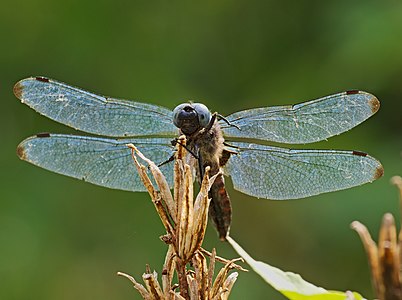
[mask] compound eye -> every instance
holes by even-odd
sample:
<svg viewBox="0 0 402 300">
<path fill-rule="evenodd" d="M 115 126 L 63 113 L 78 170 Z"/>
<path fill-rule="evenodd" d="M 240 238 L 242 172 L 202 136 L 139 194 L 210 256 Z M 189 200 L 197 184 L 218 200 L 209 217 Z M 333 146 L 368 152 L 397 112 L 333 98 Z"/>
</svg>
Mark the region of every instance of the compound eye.
<svg viewBox="0 0 402 300">
<path fill-rule="evenodd" d="M 209 110 L 204 104 L 198 103 L 194 103 L 193 106 L 198 116 L 198 120 L 201 127 L 206 127 L 209 123 L 211 119 L 211 114 Z"/>
<path fill-rule="evenodd" d="M 179 105 L 173 110 L 173 122 L 175 126 L 180 128 L 181 126 L 180 114 L 187 105 L 188 107 L 188 104 L 184 103 Z"/>
</svg>

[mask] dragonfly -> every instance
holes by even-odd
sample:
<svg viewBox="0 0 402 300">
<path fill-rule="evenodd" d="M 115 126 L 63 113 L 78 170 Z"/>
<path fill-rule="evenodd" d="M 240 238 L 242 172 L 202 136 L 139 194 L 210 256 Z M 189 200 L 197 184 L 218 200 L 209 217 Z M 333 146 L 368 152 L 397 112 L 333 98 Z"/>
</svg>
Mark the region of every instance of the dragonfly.
<svg viewBox="0 0 402 300">
<path fill-rule="evenodd" d="M 236 112 L 225 117 L 211 112 L 204 104 L 191 102 L 180 104 L 173 110 L 152 104 L 106 97 L 45 77 L 30 77 L 17 82 L 14 87 L 14 95 L 37 112 L 53 120 L 94 136 L 46 133 L 34 135 L 22 141 L 17 148 L 17 154 L 21 159 L 48 170 L 109 188 L 130 191 L 146 191 L 135 169 L 128 144 L 134 144 L 146 156 L 155 162 L 166 162 L 175 150 L 171 142 L 181 134 L 186 134 L 189 149 L 197 163 L 199 178 L 208 164 L 213 173 L 221 172 L 231 178 L 234 189 L 254 197 L 275 200 L 297 199 L 358 186 L 379 179 L 384 173 L 381 162 L 364 152 L 353 150 L 304 150 L 265 145 L 265 141 L 288 144 L 303 144 L 317 142 L 350 130 L 376 113 L 380 106 L 379 100 L 373 95 L 363 91 L 352 90 L 293 105 L 254 108 Z M 210 191 L 211 204 L 210 213 L 222 241 L 227 236 L 231 222 L 231 206 L 229 196 L 225 188 L 224 178 L 220 173 Z M 169 185 L 173 187 L 173 168 L 166 164 L 161 164 L 160 168 L 167 178 Z"/>
</svg>

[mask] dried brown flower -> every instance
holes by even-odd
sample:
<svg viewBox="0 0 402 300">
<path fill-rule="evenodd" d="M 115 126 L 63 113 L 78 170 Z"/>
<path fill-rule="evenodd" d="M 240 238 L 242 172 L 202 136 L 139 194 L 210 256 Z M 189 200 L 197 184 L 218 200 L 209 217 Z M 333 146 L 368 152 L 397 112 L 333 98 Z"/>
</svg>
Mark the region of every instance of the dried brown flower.
<svg viewBox="0 0 402 300">
<path fill-rule="evenodd" d="M 154 163 L 148 159 L 133 145 L 128 145 L 132 150 L 134 163 L 146 188 L 150 195 L 160 218 L 167 232 L 161 239 L 169 246 L 162 272 L 162 286 L 158 283 L 157 273 L 150 270 L 147 265 L 146 272 L 142 275 L 145 286 L 137 282 L 132 276 L 119 272 L 118 274 L 127 277 L 144 299 L 227 299 L 238 276 L 237 272 L 229 273 L 234 268 L 244 270 L 234 262 L 238 260 L 227 260 L 216 256 L 215 249 L 211 253 L 201 248 L 204 238 L 208 220 L 208 211 L 209 205 L 208 192 L 217 175 L 209 177 L 209 167 L 206 168 L 199 192 L 193 201 L 193 183 L 192 170 L 186 162 L 185 138 L 181 137 L 178 143 L 174 166 L 174 197 L 171 193 L 165 177 Z M 216 261 L 224 262 L 224 266 L 213 281 L 214 270 Z M 138 158 L 146 163 L 156 183 L 157 189 L 147 174 L 147 168 L 139 163 Z M 178 278 L 179 284 L 173 284 L 174 275 L 175 271 Z M 210 256 L 208 264 L 206 256 Z"/>
<path fill-rule="evenodd" d="M 383 217 L 379 235 L 378 245 L 373 241 L 369 232 L 363 224 L 355 220 L 350 226 L 359 234 L 365 248 L 367 255 L 372 277 L 372 282 L 377 298 L 381 300 L 398 300 L 402 299 L 402 276 L 401 272 L 402 268 L 401 262 L 402 254 L 401 245 L 402 247 L 402 229 L 397 237 L 397 231 L 394 219 L 391 213 L 386 213 Z M 392 183 L 398 187 L 400 195 L 400 208 L 402 208 L 402 178 L 395 175 L 392 179 Z"/>
</svg>

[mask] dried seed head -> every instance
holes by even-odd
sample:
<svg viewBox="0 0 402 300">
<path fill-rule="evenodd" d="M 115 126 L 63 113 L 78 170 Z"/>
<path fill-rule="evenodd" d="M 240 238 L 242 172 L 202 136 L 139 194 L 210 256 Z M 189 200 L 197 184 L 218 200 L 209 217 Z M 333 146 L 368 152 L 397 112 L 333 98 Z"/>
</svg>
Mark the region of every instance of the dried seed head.
<svg viewBox="0 0 402 300">
<path fill-rule="evenodd" d="M 390 213 L 386 213 L 383 217 L 379 235 L 378 246 L 376 244 L 372 239 L 366 227 L 358 221 L 354 221 L 351 226 L 359 235 L 365 248 L 367 254 L 372 276 L 372 282 L 377 298 L 381 300 L 390 299 L 402 299 L 402 278 L 401 273 L 402 267 L 401 262 L 402 252 L 401 248 L 402 244 L 402 231 L 400 231 L 398 239 L 394 218 Z M 400 203 L 402 208 L 402 180 L 399 176 L 392 177 L 392 183 L 398 187 L 400 194 Z"/>
<path fill-rule="evenodd" d="M 157 212 L 167 232 L 162 239 L 169 246 L 162 272 L 162 288 L 157 280 L 157 274 L 147 267 L 143 279 L 145 286 L 136 282 L 133 277 L 123 273 L 118 274 L 128 278 L 144 299 L 227 299 L 238 274 L 234 273 L 229 275 L 229 271 L 234 268 L 243 269 L 234 263 L 236 260 L 227 260 L 216 256 L 215 250 L 211 253 L 201 248 L 207 226 L 209 203 L 208 192 L 219 173 L 209 178 L 210 167 L 206 168 L 199 192 L 195 200 L 193 196 L 193 171 L 189 165 L 185 163 L 189 159 L 185 149 L 185 138 L 181 137 L 177 143 L 178 147 L 176 153 L 174 169 L 174 198 L 170 191 L 166 179 L 156 165 L 148 159 L 133 145 L 128 145 L 132 150 L 133 161 L 143 182 L 151 197 Z M 224 262 L 225 266 L 221 269 L 214 283 L 212 279 L 216 261 Z M 157 186 L 154 186 L 147 173 L 147 168 L 139 163 L 137 156 L 143 161 L 147 163 Z M 175 271 L 179 281 L 178 285 L 172 283 Z M 190 261 L 194 270 L 187 269 Z M 210 256 L 210 261 L 208 265 L 205 255 Z"/>
</svg>

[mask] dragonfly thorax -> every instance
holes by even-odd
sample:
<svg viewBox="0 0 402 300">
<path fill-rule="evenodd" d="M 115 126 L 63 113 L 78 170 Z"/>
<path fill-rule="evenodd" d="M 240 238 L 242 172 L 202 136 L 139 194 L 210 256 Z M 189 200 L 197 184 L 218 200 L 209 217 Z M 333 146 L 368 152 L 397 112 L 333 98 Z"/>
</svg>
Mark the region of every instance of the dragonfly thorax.
<svg viewBox="0 0 402 300">
<path fill-rule="evenodd" d="M 202 128 L 206 127 L 209 123 L 211 119 L 211 114 L 207 107 L 200 103 L 186 103 L 178 105 L 174 110 L 173 113 L 173 121 L 174 125 L 180 129 L 186 135 L 190 135 L 194 133 Z"/>
</svg>

